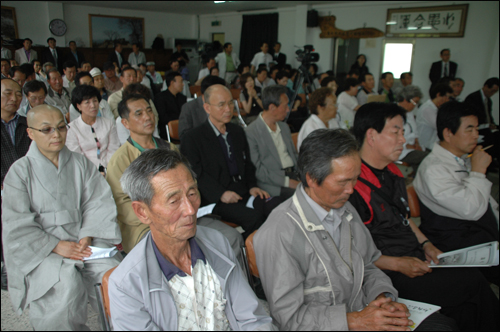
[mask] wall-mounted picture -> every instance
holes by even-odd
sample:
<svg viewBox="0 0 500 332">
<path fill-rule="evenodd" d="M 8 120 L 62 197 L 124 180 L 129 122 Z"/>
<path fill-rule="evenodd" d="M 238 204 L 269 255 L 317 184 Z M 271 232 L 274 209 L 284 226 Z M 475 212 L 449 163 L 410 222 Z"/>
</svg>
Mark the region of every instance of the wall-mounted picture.
<svg viewBox="0 0 500 332">
<path fill-rule="evenodd" d="M 16 15 L 15 8 L 11 7 L 1 6 L 1 34 L 5 41 L 11 40 L 18 39 L 18 33 Z"/>
<path fill-rule="evenodd" d="M 145 40 L 144 33 L 144 18 L 97 15 L 89 14 L 90 40 L 90 46 L 98 48 L 113 48 L 113 44 L 118 41 L 122 43 L 124 47 L 130 47 L 134 43 L 139 43 L 143 45 Z"/>
</svg>

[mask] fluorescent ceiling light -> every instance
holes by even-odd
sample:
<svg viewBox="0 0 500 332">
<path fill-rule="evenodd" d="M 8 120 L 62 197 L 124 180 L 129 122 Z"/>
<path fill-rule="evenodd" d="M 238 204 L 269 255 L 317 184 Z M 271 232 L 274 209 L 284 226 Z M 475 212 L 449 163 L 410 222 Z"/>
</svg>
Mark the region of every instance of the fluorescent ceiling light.
<svg viewBox="0 0 500 332">
<path fill-rule="evenodd" d="M 385 24 L 387 25 L 395 25 L 398 23 L 395 21 L 390 21 Z"/>
</svg>

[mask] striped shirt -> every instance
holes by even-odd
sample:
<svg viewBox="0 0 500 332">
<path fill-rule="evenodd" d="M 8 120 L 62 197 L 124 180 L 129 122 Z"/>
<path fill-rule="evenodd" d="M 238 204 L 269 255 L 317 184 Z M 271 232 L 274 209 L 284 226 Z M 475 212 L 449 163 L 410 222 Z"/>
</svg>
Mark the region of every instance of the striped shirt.
<svg viewBox="0 0 500 332">
<path fill-rule="evenodd" d="M 13 144 L 15 147 L 15 133 L 17 125 L 19 118 L 20 115 L 16 112 L 15 116 L 7 123 L 2 119 L 1 121 L 5 126 L 9 134 Z"/>
</svg>

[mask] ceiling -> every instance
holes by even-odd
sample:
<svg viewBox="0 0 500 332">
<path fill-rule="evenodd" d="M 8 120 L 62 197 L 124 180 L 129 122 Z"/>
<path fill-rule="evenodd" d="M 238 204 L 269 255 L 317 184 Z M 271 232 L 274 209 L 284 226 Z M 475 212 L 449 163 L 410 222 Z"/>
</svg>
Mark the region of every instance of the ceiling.
<svg viewBox="0 0 500 332">
<path fill-rule="evenodd" d="M 273 9 L 281 7 L 293 7 L 299 5 L 309 5 L 348 2 L 346 1 L 228 1 L 224 3 L 216 4 L 212 1 L 49 1 L 66 4 L 90 6 L 97 7 L 126 9 L 185 14 L 193 14 L 197 15 L 229 12 Z"/>
</svg>

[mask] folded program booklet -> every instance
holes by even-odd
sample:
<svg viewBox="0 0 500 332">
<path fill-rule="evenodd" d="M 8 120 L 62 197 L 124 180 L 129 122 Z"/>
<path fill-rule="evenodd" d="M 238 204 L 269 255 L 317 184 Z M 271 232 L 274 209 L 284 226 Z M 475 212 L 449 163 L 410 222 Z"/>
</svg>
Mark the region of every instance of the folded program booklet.
<svg viewBox="0 0 500 332">
<path fill-rule="evenodd" d="M 486 243 L 465 248 L 444 253 L 438 255 L 439 265 L 432 262 L 429 266 L 433 268 L 448 267 L 486 267 L 499 265 L 499 241 L 494 241 L 492 242 Z"/>
<path fill-rule="evenodd" d="M 91 246 L 88 247 L 92 250 L 92 253 L 90 257 L 83 258 L 83 260 L 91 260 L 96 259 L 113 257 L 118 251 L 116 247 L 108 248 L 102 248 Z"/>
<path fill-rule="evenodd" d="M 406 305 L 409 311 L 410 315 L 409 319 L 413 320 L 413 325 L 409 327 L 412 331 L 416 329 L 427 317 L 441 309 L 441 307 L 434 305 L 426 303 L 420 302 L 399 298 L 397 302 L 401 303 Z"/>
</svg>

